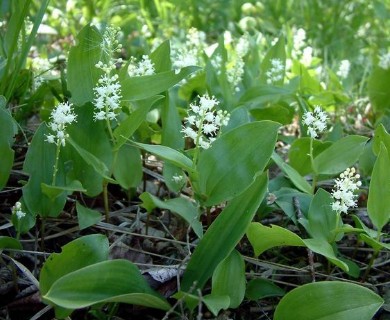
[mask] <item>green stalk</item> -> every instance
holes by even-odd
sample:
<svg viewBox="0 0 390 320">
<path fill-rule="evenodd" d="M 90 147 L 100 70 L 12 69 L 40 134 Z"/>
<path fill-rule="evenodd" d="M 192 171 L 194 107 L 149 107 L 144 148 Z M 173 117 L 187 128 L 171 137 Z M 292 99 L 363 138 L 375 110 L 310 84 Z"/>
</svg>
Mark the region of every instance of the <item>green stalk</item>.
<svg viewBox="0 0 390 320">
<path fill-rule="evenodd" d="M 312 183 L 312 195 L 313 193 L 314 195 L 317 182 L 317 176 L 314 163 L 313 150 L 313 138 L 310 138 L 310 142 L 309 153 L 311 164 L 313 170 Z"/>
<path fill-rule="evenodd" d="M 374 249 L 374 251 L 372 255 L 368 265 L 362 278 L 362 282 L 365 282 L 371 270 L 375 260 L 376 260 L 379 254 L 380 250 L 381 249 Z M 380 230 L 378 230 L 378 235 L 376 238 L 377 241 L 380 242 Z"/>
<path fill-rule="evenodd" d="M 56 146 L 56 154 L 55 163 L 53 167 L 54 168 L 52 178 L 52 186 L 55 186 L 56 182 L 56 177 L 58 170 L 58 166 L 60 151 L 61 147 L 61 143 L 58 139 Z"/>
</svg>

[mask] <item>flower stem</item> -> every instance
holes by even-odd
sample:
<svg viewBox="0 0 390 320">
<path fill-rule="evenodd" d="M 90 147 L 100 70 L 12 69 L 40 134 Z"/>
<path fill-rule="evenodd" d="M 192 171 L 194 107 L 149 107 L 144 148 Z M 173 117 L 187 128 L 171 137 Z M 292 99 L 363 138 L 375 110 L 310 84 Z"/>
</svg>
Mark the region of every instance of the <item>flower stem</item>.
<svg viewBox="0 0 390 320">
<path fill-rule="evenodd" d="M 310 138 L 309 156 L 310 157 L 311 165 L 313 171 L 312 182 L 312 195 L 313 193 L 314 195 L 317 182 L 317 175 L 314 163 L 313 150 L 313 138 Z"/>
<path fill-rule="evenodd" d="M 58 170 L 59 154 L 60 156 L 61 143 L 59 140 L 56 145 L 56 154 L 55 163 L 53 167 L 52 184 L 52 186 L 55 186 L 56 182 L 56 177 Z"/>
</svg>

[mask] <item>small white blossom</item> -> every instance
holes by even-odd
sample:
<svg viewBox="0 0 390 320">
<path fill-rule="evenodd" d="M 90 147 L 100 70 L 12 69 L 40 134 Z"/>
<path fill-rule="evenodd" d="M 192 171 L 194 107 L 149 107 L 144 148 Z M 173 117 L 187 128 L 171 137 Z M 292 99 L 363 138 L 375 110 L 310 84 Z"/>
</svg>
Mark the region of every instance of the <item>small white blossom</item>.
<svg viewBox="0 0 390 320">
<path fill-rule="evenodd" d="M 172 176 L 172 179 L 175 183 L 180 184 L 178 183 L 183 183 L 185 181 L 185 177 L 182 175 L 180 175 L 176 174 Z"/>
<path fill-rule="evenodd" d="M 22 211 L 22 206 L 20 202 L 16 202 L 14 206 L 12 208 L 12 213 L 15 214 L 18 219 L 19 220 L 23 218 L 24 216 L 25 218 L 26 213 Z"/>
<path fill-rule="evenodd" d="M 379 61 L 378 66 L 381 68 L 385 70 L 388 70 L 390 67 L 390 52 L 389 52 L 385 54 L 384 54 L 379 57 Z"/>
<path fill-rule="evenodd" d="M 356 196 L 355 191 L 358 190 L 362 183 L 359 181 L 360 175 L 356 173 L 355 168 L 347 168 L 344 172 L 340 174 L 340 178 L 335 179 L 335 187 L 332 191 L 332 197 L 334 198 L 334 202 L 332 204 L 332 210 L 342 213 L 347 213 L 348 209 L 351 208 L 356 207 Z"/>
<path fill-rule="evenodd" d="M 315 106 L 314 112 L 307 112 L 303 115 L 302 120 L 303 124 L 307 126 L 308 128 L 307 133 L 311 138 L 315 138 L 317 137 L 319 133 L 324 132 L 326 128 L 326 122 L 328 118 L 327 114 L 323 111 L 321 109 L 319 106 Z"/>
<path fill-rule="evenodd" d="M 350 70 L 350 64 L 349 60 L 341 60 L 339 68 L 336 74 L 340 77 L 340 78 L 345 79 L 347 78 Z"/>
<path fill-rule="evenodd" d="M 51 121 L 49 124 L 50 129 L 55 133 L 46 135 L 46 141 L 49 143 L 56 143 L 54 144 L 65 146 L 65 142 L 68 135 L 66 132 L 67 125 L 72 123 L 76 121 L 76 116 L 72 110 L 72 104 L 68 103 L 69 102 L 65 102 L 59 104 L 52 112 L 50 117 Z"/>
<path fill-rule="evenodd" d="M 118 75 L 109 76 L 107 73 L 102 75 L 98 81 L 98 85 L 94 88 L 95 96 L 94 105 L 97 110 L 94 114 L 94 120 L 103 120 L 107 119 L 112 120 L 116 118 L 116 114 L 115 111 L 120 108 L 121 97 L 121 86 L 118 80 Z"/>
<path fill-rule="evenodd" d="M 133 57 L 132 56 L 130 60 L 131 62 L 128 67 L 128 73 L 130 77 L 143 76 L 156 74 L 155 73 L 154 63 L 151 60 L 148 55 L 143 55 L 141 60 L 139 62 Z"/>
<path fill-rule="evenodd" d="M 229 123 L 230 115 L 225 111 L 219 110 L 215 113 L 215 108 L 220 102 L 214 97 L 209 97 L 208 95 L 199 96 L 199 104 L 190 104 L 188 116 L 185 118 L 186 124 L 181 131 L 184 135 L 192 140 L 198 146 L 204 149 L 208 149 L 211 145 L 220 129 L 221 126 L 225 126 Z"/>
<path fill-rule="evenodd" d="M 303 51 L 301 60 L 300 60 L 302 64 L 306 66 L 310 66 L 312 62 L 313 58 L 313 48 L 309 46 L 305 48 L 304 47 Z"/>
<path fill-rule="evenodd" d="M 271 67 L 266 73 L 267 79 L 267 83 L 270 84 L 283 80 L 284 76 L 284 66 L 281 60 L 277 58 L 270 59 Z"/>
</svg>

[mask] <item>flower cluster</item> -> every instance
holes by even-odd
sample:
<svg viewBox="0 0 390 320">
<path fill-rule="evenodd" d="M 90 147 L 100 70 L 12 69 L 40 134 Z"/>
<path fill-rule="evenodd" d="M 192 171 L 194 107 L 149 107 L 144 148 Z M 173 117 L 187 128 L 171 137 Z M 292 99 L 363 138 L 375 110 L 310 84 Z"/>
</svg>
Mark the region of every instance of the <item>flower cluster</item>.
<svg viewBox="0 0 390 320">
<path fill-rule="evenodd" d="M 315 106 L 314 112 L 307 112 L 303 115 L 302 120 L 303 122 L 308 128 L 307 134 L 312 138 L 316 138 L 317 137 L 319 133 L 323 132 L 326 128 L 326 122 L 328 118 L 325 112 L 321 110 L 320 106 Z"/>
<path fill-rule="evenodd" d="M 347 78 L 350 70 L 350 64 L 349 60 L 342 60 L 340 63 L 340 65 L 338 71 L 336 73 L 340 78 L 345 79 Z"/>
<path fill-rule="evenodd" d="M 94 120 L 112 120 L 116 118 L 116 114 L 115 111 L 120 108 L 121 92 L 121 87 L 118 81 L 118 75 L 111 76 L 107 74 L 101 76 L 98 82 L 98 86 L 93 89 L 95 93 L 95 107 L 97 110 L 94 114 Z"/>
<path fill-rule="evenodd" d="M 76 116 L 72 110 L 72 104 L 68 103 L 69 102 L 65 102 L 59 104 L 52 112 L 50 117 L 51 121 L 49 124 L 50 129 L 54 132 L 54 134 L 50 134 L 46 136 L 46 141 L 50 143 L 55 143 L 56 145 L 60 145 L 65 146 L 66 137 L 70 136 L 66 133 L 66 129 L 67 125 L 72 123 L 76 121 Z"/>
<path fill-rule="evenodd" d="M 22 206 L 20 202 L 16 202 L 14 206 L 12 208 L 12 214 L 15 214 L 18 220 L 19 220 L 25 217 L 26 213 L 22 211 Z"/>
<path fill-rule="evenodd" d="M 120 52 L 122 48 L 122 46 L 117 39 L 121 28 L 112 26 L 107 26 L 103 35 L 102 41 L 100 45 L 101 49 L 110 57 L 112 57 L 114 52 Z"/>
<path fill-rule="evenodd" d="M 241 81 L 244 74 L 244 65 L 245 67 L 244 59 L 245 55 L 249 52 L 249 43 L 248 36 L 244 35 L 238 39 L 238 41 L 234 48 L 233 52 L 235 53 L 235 57 L 231 54 L 228 55 L 228 60 L 226 67 L 227 79 L 232 86 L 235 91 L 240 91 L 238 86 Z"/>
<path fill-rule="evenodd" d="M 384 54 L 379 57 L 379 61 L 378 66 L 383 69 L 386 70 L 388 70 L 390 67 L 390 53 L 385 53 L 387 54 Z"/>
<path fill-rule="evenodd" d="M 155 71 L 154 64 L 150 59 L 148 55 L 143 55 L 141 61 L 137 62 L 136 58 L 132 57 L 131 57 L 129 66 L 128 67 L 128 73 L 130 77 L 140 76 L 151 75 L 155 74 Z"/>
<path fill-rule="evenodd" d="M 191 104 L 190 109 L 186 118 L 186 126 L 183 127 L 182 131 L 186 137 L 188 137 L 193 140 L 196 146 L 199 146 L 204 149 L 208 149 L 213 141 L 215 140 L 221 126 L 225 126 L 229 123 L 230 115 L 225 111 L 219 110 L 215 113 L 215 107 L 220 103 L 213 97 L 209 97 L 208 95 L 204 95 L 198 98 L 200 99 L 199 104 Z"/>
<path fill-rule="evenodd" d="M 342 213 L 347 213 L 348 208 L 356 207 L 356 195 L 354 192 L 361 186 L 361 182 L 359 181 L 360 175 L 356 173 L 355 168 L 347 168 L 344 172 L 340 174 L 340 178 L 335 179 L 335 189 L 332 190 L 332 196 L 335 200 L 332 204 L 332 210 Z"/>
<path fill-rule="evenodd" d="M 201 66 L 201 56 L 202 52 L 205 47 L 206 34 L 204 32 L 200 31 L 195 28 L 190 28 L 186 37 L 184 45 L 182 40 L 172 44 L 172 62 L 174 70 L 177 72 L 182 68 L 189 66 Z"/>
<path fill-rule="evenodd" d="M 267 83 L 270 84 L 277 82 L 283 79 L 284 77 L 284 66 L 281 60 L 277 58 L 270 59 L 271 67 L 266 73 L 267 79 Z"/>
</svg>

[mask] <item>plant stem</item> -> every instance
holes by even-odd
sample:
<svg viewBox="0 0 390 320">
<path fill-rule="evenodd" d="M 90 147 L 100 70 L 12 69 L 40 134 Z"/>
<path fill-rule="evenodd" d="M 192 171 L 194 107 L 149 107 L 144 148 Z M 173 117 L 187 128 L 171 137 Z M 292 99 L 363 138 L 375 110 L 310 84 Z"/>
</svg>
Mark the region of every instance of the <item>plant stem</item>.
<svg viewBox="0 0 390 320">
<path fill-rule="evenodd" d="M 368 265 L 362 278 L 362 281 L 365 282 L 367 278 L 370 271 L 371 270 L 374 263 L 374 262 L 378 256 L 378 255 L 380 251 L 379 249 L 374 249 L 374 251 L 371 257 Z M 378 231 L 378 235 L 376 239 L 379 243 L 380 239 L 380 231 Z"/>
<path fill-rule="evenodd" d="M 54 169 L 53 168 L 52 182 L 52 186 L 55 186 L 56 182 L 56 177 L 58 170 L 59 154 L 60 156 L 61 143 L 59 140 L 56 145 L 56 152 L 55 163 L 53 167 Z"/>
<path fill-rule="evenodd" d="M 104 204 L 105 220 L 108 224 L 109 220 L 109 207 L 108 190 L 108 181 L 105 179 L 104 178 L 103 185 L 103 198 Z"/>
<path fill-rule="evenodd" d="M 311 166 L 313 171 L 312 182 L 312 195 L 313 193 L 314 195 L 317 182 L 317 176 L 314 163 L 313 150 L 313 138 L 310 138 L 309 157 L 310 155 Z"/>
</svg>

